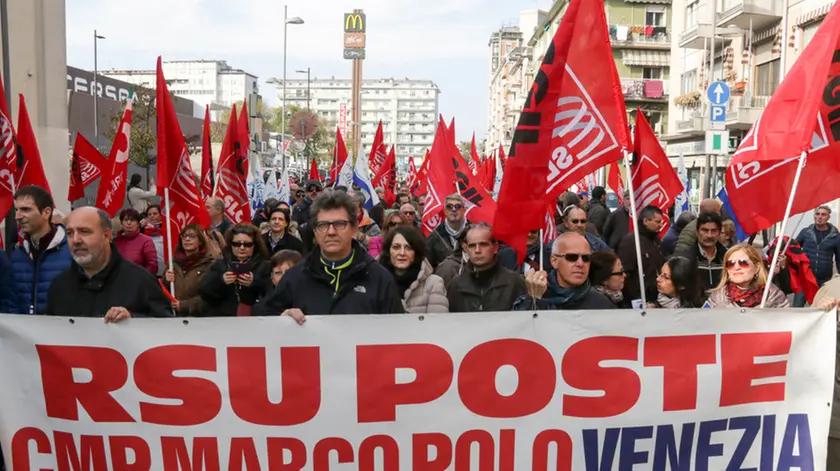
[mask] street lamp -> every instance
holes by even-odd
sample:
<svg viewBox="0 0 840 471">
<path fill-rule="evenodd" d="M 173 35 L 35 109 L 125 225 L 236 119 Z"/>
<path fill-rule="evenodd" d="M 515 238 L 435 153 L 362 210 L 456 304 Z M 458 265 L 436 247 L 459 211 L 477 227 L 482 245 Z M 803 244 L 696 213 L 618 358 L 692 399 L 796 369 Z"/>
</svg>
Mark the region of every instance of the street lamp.
<svg viewBox="0 0 840 471">
<path fill-rule="evenodd" d="M 283 157 L 283 169 L 285 169 L 285 154 L 284 150 L 285 144 L 285 121 L 286 99 L 286 73 L 287 51 L 287 26 L 290 24 L 297 25 L 304 24 L 304 20 L 299 17 L 288 18 L 288 6 L 284 5 L 284 41 L 283 64 L 283 69 L 282 106 L 284 111 L 281 117 L 281 154 Z"/>
<path fill-rule="evenodd" d="M 310 106 L 310 69 L 308 66 L 306 70 L 297 70 L 296 73 L 302 74 L 306 74 L 307 78 L 307 111 L 311 111 Z"/>
<path fill-rule="evenodd" d="M 95 145 L 98 151 L 99 149 L 98 113 L 98 86 L 97 82 L 98 68 L 98 39 L 105 39 L 105 37 L 97 34 L 97 30 L 94 30 L 94 64 L 93 87 L 93 99 L 94 121 Z"/>
</svg>

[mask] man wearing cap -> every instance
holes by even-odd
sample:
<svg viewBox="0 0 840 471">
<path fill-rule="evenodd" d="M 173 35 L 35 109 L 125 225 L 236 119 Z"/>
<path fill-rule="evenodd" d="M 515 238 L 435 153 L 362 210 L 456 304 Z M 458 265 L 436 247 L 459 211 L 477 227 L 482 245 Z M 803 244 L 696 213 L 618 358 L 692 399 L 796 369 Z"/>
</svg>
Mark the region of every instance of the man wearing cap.
<svg viewBox="0 0 840 471">
<path fill-rule="evenodd" d="M 309 179 L 304 186 L 305 194 L 304 198 L 296 203 L 293 208 L 292 219 L 299 224 L 301 228 L 307 224 L 310 218 L 309 210 L 314 200 L 320 195 L 322 188 L 321 182 L 315 179 Z"/>
</svg>

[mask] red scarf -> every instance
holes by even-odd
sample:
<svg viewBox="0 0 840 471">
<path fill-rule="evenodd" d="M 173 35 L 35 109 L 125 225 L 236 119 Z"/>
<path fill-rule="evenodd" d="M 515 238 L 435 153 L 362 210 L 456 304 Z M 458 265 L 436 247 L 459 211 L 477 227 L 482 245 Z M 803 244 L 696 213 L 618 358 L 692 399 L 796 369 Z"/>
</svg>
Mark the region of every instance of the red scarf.
<svg viewBox="0 0 840 471">
<path fill-rule="evenodd" d="M 201 250 L 189 256 L 185 253 L 181 251 L 175 253 L 174 260 L 182 269 L 185 272 L 189 271 L 196 263 L 200 261 L 204 258 L 206 254 L 206 250 Z"/>
<path fill-rule="evenodd" d="M 742 307 L 752 308 L 760 306 L 763 294 L 763 286 L 743 290 L 733 283 L 729 282 L 726 286 L 726 294 L 733 302 Z"/>
</svg>

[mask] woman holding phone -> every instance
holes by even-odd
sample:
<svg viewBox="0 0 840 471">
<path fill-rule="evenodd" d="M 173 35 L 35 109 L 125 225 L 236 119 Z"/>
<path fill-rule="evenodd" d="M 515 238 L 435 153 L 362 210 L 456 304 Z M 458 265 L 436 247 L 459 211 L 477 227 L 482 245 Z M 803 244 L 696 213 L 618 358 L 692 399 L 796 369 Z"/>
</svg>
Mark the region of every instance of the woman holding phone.
<svg viewBox="0 0 840 471">
<path fill-rule="evenodd" d="M 270 271 L 265 244 L 258 229 L 251 224 L 236 224 L 227 233 L 225 239 L 226 244 L 221 258 L 215 261 L 203 279 L 199 290 L 200 296 L 211 306 L 208 316 L 215 317 L 249 316 L 255 303 L 268 292 L 271 285 Z"/>
</svg>

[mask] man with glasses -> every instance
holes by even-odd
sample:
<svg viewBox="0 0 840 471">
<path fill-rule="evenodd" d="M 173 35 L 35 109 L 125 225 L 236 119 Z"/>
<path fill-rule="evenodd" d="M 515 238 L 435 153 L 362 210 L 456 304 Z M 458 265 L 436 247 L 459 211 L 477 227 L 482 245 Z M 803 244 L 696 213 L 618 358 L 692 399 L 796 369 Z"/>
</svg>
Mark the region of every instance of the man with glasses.
<svg viewBox="0 0 840 471">
<path fill-rule="evenodd" d="M 625 300 L 635 301 L 641 299 L 641 291 L 639 281 L 640 271 L 644 277 L 646 300 L 652 301 L 656 299 L 658 293 L 656 280 L 658 273 L 665 261 L 660 249 L 658 236 L 664 222 L 662 210 L 654 206 L 647 206 L 639 212 L 638 224 L 642 264 L 641 270 L 638 266 L 634 233 L 630 232 L 622 238 L 617 253 L 627 274 L 623 291 Z"/>
<path fill-rule="evenodd" d="M 400 206 L 399 210 L 402 217 L 405 225 L 413 226 L 419 228 L 421 224 L 417 214 L 416 208 L 410 203 L 407 203 Z"/>
<path fill-rule="evenodd" d="M 456 249 L 458 237 L 466 227 L 466 221 L 465 217 L 466 209 L 464 201 L 460 194 L 455 193 L 446 197 L 444 210 L 446 218 L 428 237 L 429 247 L 429 254 L 428 259 L 434 268 L 451 254 Z"/>
<path fill-rule="evenodd" d="M 588 281 L 591 259 L 591 252 L 588 241 L 577 232 L 567 232 L 559 236 L 552 245 L 551 262 L 553 269 L 549 274 L 544 271 L 531 271 L 526 274 L 525 281 L 527 293 L 519 297 L 514 306 L 514 310 L 581 310 L 616 309 L 607 297 L 593 289 Z"/>
<path fill-rule="evenodd" d="M 384 314 L 404 312 L 401 294 L 392 275 L 367 254 L 366 250 L 354 237 L 358 229 L 357 205 L 348 194 L 341 192 L 331 192 L 319 196 L 312 205 L 312 226 L 317 244 L 312 251 L 302 262 L 287 270 L 275 289 L 258 308 L 258 315 L 278 315 L 291 316 L 301 325 L 305 320 L 305 315 L 348 314 Z"/>
<path fill-rule="evenodd" d="M 306 192 L 304 198 L 296 203 L 293 207 L 293 213 L 292 218 L 300 227 L 304 227 L 309 221 L 311 207 L 316 198 L 322 193 L 322 187 L 321 182 L 315 179 L 311 179 L 306 181 L 304 188 Z"/>
<path fill-rule="evenodd" d="M 592 252 L 601 251 L 612 251 L 612 248 L 594 234 L 587 232 L 588 217 L 586 212 L 581 208 L 574 206 L 570 206 L 564 209 L 564 222 L 567 232 L 574 232 L 584 237 L 589 243 Z"/>
<path fill-rule="evenodd" d="M 447 296 L 449 300 L 450 312 L 510 311 L 514 303 L 525 291 L 525 283 L 521 276 L 503 267 L 497 260 L 499 244 L 492 235 L 492 228 L 488 225 L 483 223 L 469 226 L 466 230 L 464 248 L 467 252 L 469 260 L 463 273 L 454 278 L 447 287 Z"/>
</svg>

